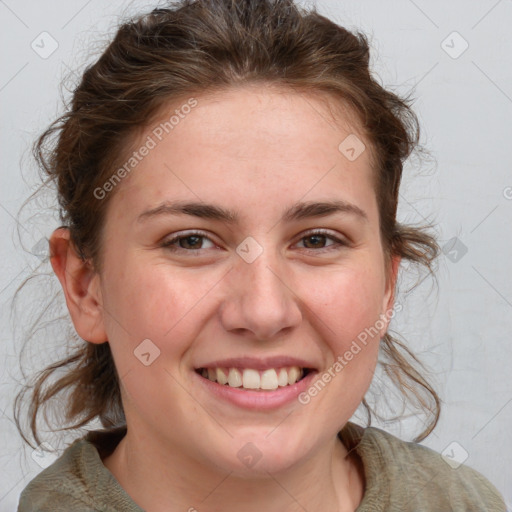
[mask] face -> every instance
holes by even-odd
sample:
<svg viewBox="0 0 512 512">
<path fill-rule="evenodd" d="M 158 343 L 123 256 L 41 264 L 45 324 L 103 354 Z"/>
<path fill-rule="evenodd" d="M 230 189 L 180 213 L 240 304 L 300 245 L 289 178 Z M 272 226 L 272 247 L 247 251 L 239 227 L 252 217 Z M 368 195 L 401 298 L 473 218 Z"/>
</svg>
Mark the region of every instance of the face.
<svg viewBox="0 0 512 512">
<path fill-rule="evenodd" d="M 244 472 L 244 455 L 262 455 L 254 471 L 277 471 L 309 457 L 332 441 L 357 408 L 370 384 L 376 362 L 380 338 L 388 326 L 381 316 L 392 306 L 393 274 L 386 266 L 379 231 L 378 211 L 368 146 L 357 158 L 338 147 L 351 134 L 364 138 L 347 117 L 332 118 L 324 100 L 288 90 L 243 88 L 197 97 L 197 104 L 159 142 L 152 125 L 133 147 L 139 148 L 151 138 L 157 143 L 118 186 L 108 206 L 103 239 L 103 273 L 98 276 L 102 307 L 102 320 L 120 378 L 128 427 L 144 438 L 213 467 Z M 178 105 L 172 105 L 161 117 L 168 120 Z M 361 342 L 364 331 L 374 333 Z"/>
</svg>

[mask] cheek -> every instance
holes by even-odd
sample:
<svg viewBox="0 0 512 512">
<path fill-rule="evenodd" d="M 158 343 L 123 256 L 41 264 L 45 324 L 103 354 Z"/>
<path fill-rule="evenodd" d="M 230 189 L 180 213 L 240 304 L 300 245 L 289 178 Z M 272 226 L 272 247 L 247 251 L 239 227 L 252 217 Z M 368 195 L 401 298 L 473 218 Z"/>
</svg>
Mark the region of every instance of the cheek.
<svg viewBox="0 0 512 512">
<path fill-rule="evenodd" d="M 172 316 L 173 306 L 179 307 L 178 290 L 174 290 L 163 281 L 156 268 L 152 268 L 145 265 L 131 265 L 127 262 L 119 262 L 118 268 L 112 268 L 106 277 L 104 288 L 107 292 L 103 294 L 104 302 L 106 328 L 113 351 L 119 352 L 119 356 L 128 361 L 124 354 L 133 354 L 133 350 L 145 339 L 158 339 L 171 328 L 173 320 Z M 117 358 L 116 362 L 121 363 L 122 359 Z"/>
<path fill-rule="evenodd" d="M 309 288 L 310 305 L 318 317 L 325 325 L 324 330 L 337 352 L 344 350 L 346 346 L 362 332 L 376 324 L 382 311 L 384 288 L 384 282 L 382 274 L 377 271 L 378 267 L 369 263 L 367 265 L 359 264 L 339 270 L 334 270 L 316 278 Z"/>
<path fill-rule="evenodd" d="M 187 350 L 207 317 L 213 313 L 209 309 L 209 292 L 224 275 L 219 271 L 197 274 L 185 269 L 172 269 L 170 265 L 163 263 L 150 264 L 134 259 L 118 264 L 119 270 L 113 270 L 105 287 L 109 290 L 105 300 L 107 331 L 118 364 L 129 368 L 134 362 L 134 351 L 143 340 L 150 339 L 160 350 L 167 360 L 179 361 L 180 356 Z"/>
<path fill-rule="evenodd" d="M 184 279 L 164 265 L 150 265 L 135 261 L 131 265 L 127 262 L 118 266 L 124 270 L 112 272 L 106 287 L 109 291 L 105 301 L 107 332 L 116 367 L 120 377 L 124 398 L 132 404 L 129 408 L 134 408 L 147 415 L 159 414 L 160 408 L 154 404 L 164 404 L 165 400 L 179 400 L 180 394 L 175 382 L 181 379 L 176 367 L 196 336 L 201 324 L 198 320 L 200 301 L 212 285 L 205 279 Z M 165 395 L 154 391 L 166 389 Z"/>
</svg>

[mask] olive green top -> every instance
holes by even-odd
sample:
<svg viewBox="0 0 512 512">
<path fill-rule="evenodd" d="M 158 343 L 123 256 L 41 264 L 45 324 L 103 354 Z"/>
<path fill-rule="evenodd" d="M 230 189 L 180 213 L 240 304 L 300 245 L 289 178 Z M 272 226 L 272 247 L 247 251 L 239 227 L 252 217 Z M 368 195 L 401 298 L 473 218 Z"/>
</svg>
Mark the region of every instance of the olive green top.
<svg viewBox="0 0 512 512">
<path fill-rule="evenodd" d="M 365 486 L 364 496 L 356 512 L 376 512 L 393 511 L 430 512 L 467 511 L 506 512 L 505 503 L 496 488 L 476 470 L 464 465 L 453 467 L 437 452 L 420 444 L 404 441 L 380 429 L 373 427 L 364 428 L 349 422 L 338 435 L 349 450 L 355 449 L 364 464 Z M 17 512 L 91 512 L 95 511 L 112 512 L 143 512 L 121 486 L 110 471 L 103 465 L 102 459 L 112 452 L 126 432 L 126 427 L 107 431 L 94 431 L 70 445 L 58 459 L 34 478 L 22 492 Z"/>
</svg>

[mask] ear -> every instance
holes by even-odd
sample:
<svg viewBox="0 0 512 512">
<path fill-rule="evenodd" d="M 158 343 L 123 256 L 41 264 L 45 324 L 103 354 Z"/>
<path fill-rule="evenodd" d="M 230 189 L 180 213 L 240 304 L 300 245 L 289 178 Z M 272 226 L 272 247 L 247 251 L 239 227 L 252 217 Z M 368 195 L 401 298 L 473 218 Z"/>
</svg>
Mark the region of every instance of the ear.
<svg viewBox="0 0 512 512">
<path fill-rule="evenodd" d="M 91 262 L 82 260 L 77 253 L 73 243 L 70 238 L 70 232 L 68 228 L 60 227 L 54 231 L 50 239 L 50 261 L 54 271 L 60 282 L 64 292 L 68 309 L 76 330 L 80 337 L 88 342 L 100 344 L 108 340 L 103 324 L 102 303 L 100 285 L 100 277 L 93 269 Z"/>
<path fill-rule="evenodd" d="M 396 285 L 399 267 L 401 261 L 401 257 L 397 255 L 391 257 L 391 261 L 389 263 L 386 279 L 386 286 L 383 301 L 381 318 L 384 324 L 384 325 L 380 332 L 381 338 L 386 334 L 389 323 L 394 314 L 395 307 L 395 295 Z"/>
</svg>

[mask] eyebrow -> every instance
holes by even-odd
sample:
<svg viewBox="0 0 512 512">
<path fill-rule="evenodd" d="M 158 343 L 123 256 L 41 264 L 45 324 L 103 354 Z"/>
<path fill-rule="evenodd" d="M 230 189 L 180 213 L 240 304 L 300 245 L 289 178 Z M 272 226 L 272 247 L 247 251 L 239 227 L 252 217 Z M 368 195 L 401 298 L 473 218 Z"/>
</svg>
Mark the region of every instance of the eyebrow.
<svg viewBox="0 0 512 512">
<path fill-rule="evenodd" d="M 240 215 L 235 211 L 212 204 L 201 202 L 178 201 L 172 202 L 166 202 L 143 212 L 137 217 L 137 222 L 142 222 L 151 218 L 163 215 L 188 215 L 206 219 L 222 221 L 231 224 L 235 224 L 239 222 Z M 346 213 L 354 215 L 362 220 L 368 221 L 368 215 L 359 207 L 351 203 L 341 200 L 333 200 L 317 202 L 313 201 L 296 203 L 286 210 L 281 217 L 281 221 L 289 222 L 301 220 L 307 218 L 325 217 L 337 213 Z"/>
</svg>

